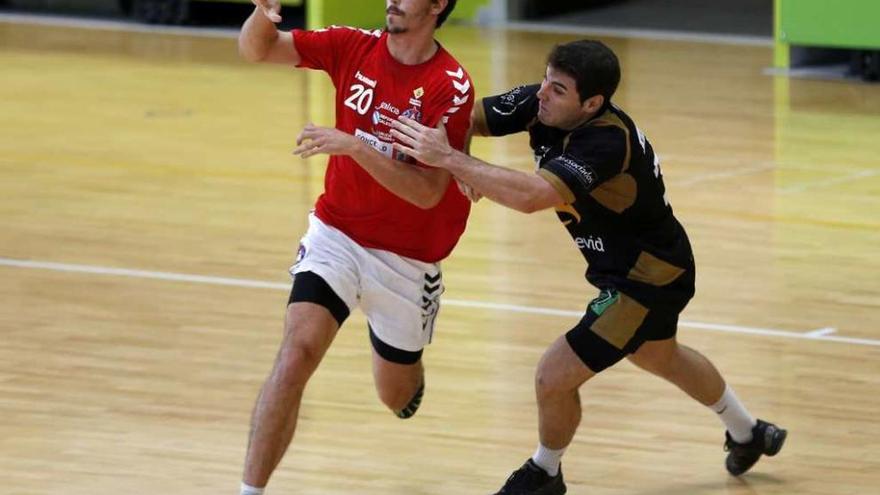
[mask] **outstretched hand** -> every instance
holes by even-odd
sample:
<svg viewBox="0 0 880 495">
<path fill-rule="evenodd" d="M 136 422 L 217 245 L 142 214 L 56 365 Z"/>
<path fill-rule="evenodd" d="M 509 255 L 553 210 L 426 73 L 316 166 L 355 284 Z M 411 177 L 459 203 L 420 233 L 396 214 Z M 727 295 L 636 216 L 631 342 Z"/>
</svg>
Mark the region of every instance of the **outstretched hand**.
<svg viewBox="0 0 880 495">
<path fill-rule="evenodd" d="M 282 19 L 280 15 L 281 6 L 280 4 L 280 0 L 251 0 L 253 4 L 259 8 L 268 19 L 274 23 L 279 23 Z"/>
<path fill-rule="evenodd" d="M 321 127 L 308 123 L 298 137 L 296 142 L 297 148 L 292 152 L 304 159 L 318 154 L 339 155 L 349 155 L 362 142 L 354 136 L 346 133 L 335 128 Z"/>
<path fill-rule="evenodd" d="M 442 167 L 441 160 L 451 154 L 453 150 L 449 144 L 446 131 L 441 120 L 436 128 L 427 127 L 416 121 L 405 117 L 401 117 L 392 123 L 391 135 L 395 138 L 394 148 L 410 156 L 427 165 L 438 167 Z"/>
</svg>

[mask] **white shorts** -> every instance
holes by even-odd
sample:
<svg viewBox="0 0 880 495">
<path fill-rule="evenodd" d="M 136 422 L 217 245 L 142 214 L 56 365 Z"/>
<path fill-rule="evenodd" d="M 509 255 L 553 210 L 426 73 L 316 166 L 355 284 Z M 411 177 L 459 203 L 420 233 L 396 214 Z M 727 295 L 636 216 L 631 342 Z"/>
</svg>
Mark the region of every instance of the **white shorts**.
<svg viewBox="0 0 880 495">
<path fill-rule="evenodd" d="M 444 291 L 439 263 L 432 264 L 404 257 L 388 251 L 363 247 L 337 229 L 324 223 L 311 212 L 307 232 L 301 240 L 297 261 L 289 270 L 292 276 L 302 272 L 311 272 L 321 277 L 349 308 L 361 307 L 375 336 L 384 343 L 400 350 L 418 352 L 431 342 L 434 324 L 440 305 L 440 296 Z"/>
</svg>

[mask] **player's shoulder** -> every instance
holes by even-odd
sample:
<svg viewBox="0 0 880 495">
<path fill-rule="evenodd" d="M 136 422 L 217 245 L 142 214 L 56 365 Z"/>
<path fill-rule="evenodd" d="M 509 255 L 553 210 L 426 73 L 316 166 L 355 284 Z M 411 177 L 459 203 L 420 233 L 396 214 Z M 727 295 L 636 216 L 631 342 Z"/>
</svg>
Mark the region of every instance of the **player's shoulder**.
<svg viewBox="0 0 880 495">
<path fill-rule="evenodd" d="M 617 140 L 624 138 L 629 134 L 632 123 L 624 114 L 614 107 L 608 107 L 590 120 L 572 131 L 570 139 L 577 140 L 594 140 L 598 139 Z"/>
<path fill-rule="evenodd" d="M 536 103 L 536 94 L 540 88 L 540 84 L 529 84 L 517 86 L 503 93 L 492 96 L 485 97 L 483 100 L 492 111 L 497 114 L 503 116 L 508 116 L 513 114 L 529 103 Z"/>
<path fill-rule="evenodd" d="M 331 25 L 326 27 L 314 30 L 315 33 L 323 33 L 355 43 L 373 43 L 377 42 L 381 39 L 383 32 L 381 29 L 370 30 L 352 26 L 342 25 Z"/>
<path fill-rule="evenodd" d="M 472 94 L 474 91 L 473 83 L 470 75 L 463 65 L 456 60 L 451 54 L 441 47 L 440 52 L 433 60 L 431 66 L 430 84 L 434 90 L 446 95 L 450 95 L 454 93 L 467 94 Z"/>
</svg>

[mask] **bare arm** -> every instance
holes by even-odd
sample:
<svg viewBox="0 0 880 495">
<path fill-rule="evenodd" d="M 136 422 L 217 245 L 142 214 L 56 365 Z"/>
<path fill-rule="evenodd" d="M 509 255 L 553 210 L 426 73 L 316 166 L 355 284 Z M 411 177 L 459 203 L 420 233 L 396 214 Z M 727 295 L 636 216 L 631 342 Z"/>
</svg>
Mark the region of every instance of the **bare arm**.
<svg viewBox="0 0 880 495">
<path fill-rule="evenodd" d="M 238 40 L 239 52 L 244 59 L 250 62 L 270 62 L 290 64 L 294 65 L 299 63 L 301 57 L 296 50 L 291 33 L 279 31 L 274 24 L 281 21 L 279 0 L 252 0 L 256 7 L 242 27 Z"/>
<path fill-rule="evenodd" d="M 383 155 L 358 138 L 334 128 L 317 127 L 309 123 L 298 138 L 294 153 L 306 158 L 318 154 L 349 155 L 381 185 L 402 199 L 422 209 L 429 209 L 439 204 L 445 194 L 451 175 L 448 171 L 437 168 L 425 168 L 394 160 Z"/>
<path fill-rule="evenodd" d="M 493 165 L 460 152 L 448 145 L 445 131 L 441 126 L 435 129 L 429 128 L 409 119 L 402 118 L 394 123 L 392 133 L 399 142 L 393 146 L 398 149 L 415 157 L 425 163 L 447 170 L 457 178 L 493 201 L 525 213 L 530 213 L 566 203 L 559 192 L 545 179 L 537 174 L 523 172 Z"/>
<path fill-rule="evenodd" d="M 397 196 L 423 209 L 429 209 L 439 204 L 445 194 L 451 175 L 448 171 L 438 168 L 425 168 L 391 159 L 384 156 L 359 139 L 355 138 L 360 144 L 351 155 L 374 179 Z"/>
<path fill-rule="evenodd" d="M 564 204 L 563 198 L 549 182 L 537 174 L 523 172 L 494 165 L 451 149 L 451 153 L 433 164 L 448 171 L 484 196 L 495 202 L 524 213 L 531 213 Z"/>
</svg>

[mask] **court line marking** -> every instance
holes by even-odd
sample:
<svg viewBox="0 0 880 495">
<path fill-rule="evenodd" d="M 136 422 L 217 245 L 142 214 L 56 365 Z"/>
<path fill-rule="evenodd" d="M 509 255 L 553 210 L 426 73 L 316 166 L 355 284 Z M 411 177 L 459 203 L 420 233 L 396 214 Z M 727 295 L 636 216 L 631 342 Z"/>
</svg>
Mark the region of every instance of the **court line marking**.
<svg viewBox="0 0 880 495">
<path fill-rule="evenodd" d="M 869 169 L 853 173 L 840 177 L 819 181 L 801 183 L 779 189 L 780 194 L 790 194 L 799 193 L 815 189 L 832 187 L 837 185 L 856 181 L 860 179 L 872 177 L 880 175 L 880 170 L 873 170 Z"/>
<path fill-rule="evenodd" d="M 101 266 L 0 258 L 0 266 L 90 274 L 95 275 L 128 277 L 250 288 L 257 288 L 279 290 L 290 290 L 291 283 L 271 282 L 247 279 L 223 277 L 108 267 Z M 833 342 L 869 346 L 880 346 L 880 340 L 848 337 L 832 335 L 837 330 L 829 327 L 802 332 L 783 330 L 681 320 L 678 325 L 685 327 L 711 331 Z M 443 299 L 443 305 L 462 307 L 505 311 L 519 313 L 569 317 L 580 317 L 584 312 L 482 301 L 447 299 Z"/>
<path fill-rule="evenodd" d="M 823 336 L 832 334 L 836 333 L 836 329 L 829 327 L 817 329 L 807 333 L 809 335 L 815 337 Z"/>
<path fill-rule="evenodd" d="M 744 176 L 769 172 L 775 169 L 776 165 L 772 163 L 767 163 L 741 167 L 724 171 L 708 172 L 694 175 L 689 178 L 676 181 L 669 181 L 681 187 L 691 187 L 697 185 L 701 185 L 706 182 L 722 180 Z"/>
</svg>

